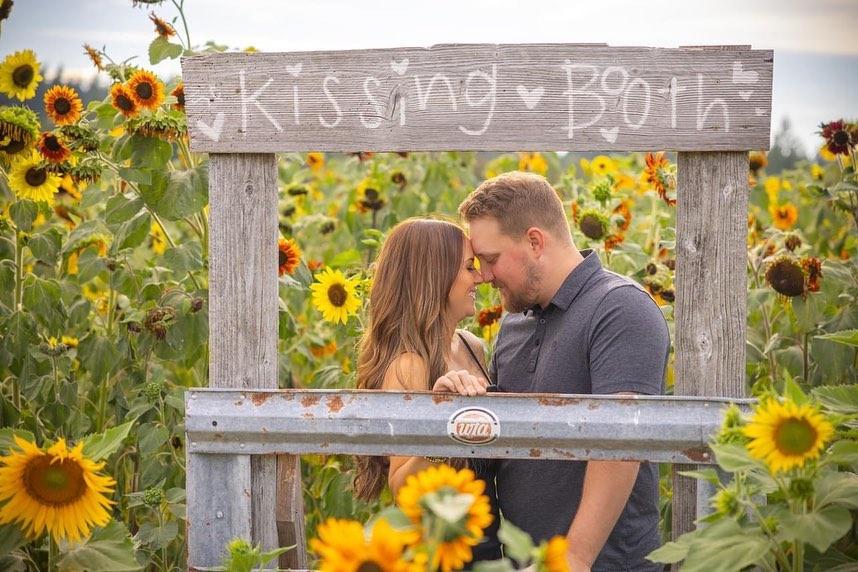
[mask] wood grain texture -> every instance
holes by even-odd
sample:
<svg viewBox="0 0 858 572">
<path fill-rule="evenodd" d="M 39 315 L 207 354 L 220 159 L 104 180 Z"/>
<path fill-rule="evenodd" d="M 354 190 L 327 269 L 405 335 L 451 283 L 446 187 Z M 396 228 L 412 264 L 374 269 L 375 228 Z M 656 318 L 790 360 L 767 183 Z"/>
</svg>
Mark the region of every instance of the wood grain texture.
<svg viewBox="0 0 858 572">
<path fill-rule="evenodd" d="M 277 455 L 277 499 L 276 518 L 277 522 L 279 546 L 287 546 L 296 545 L 296 548 L 280 556 L 279 564 L 281 568 L 290 569 L 305 569 L 308 565 L 306 546 L 302 481 L 301 476 L 300 457 L 291 455 Z"/>
<path fill-rule="evenodd" d="M 765 149 L 769 148 L 773 53 L 769 50 L 750 50 L 743 46 L 676 48 L 622 47 L 564 44 L 497 45 L 482 44 L 329 52 L 263 53 L 223 53 L 186 57 L 182 61 L 191 149 L 199 152 L 370 151 L 473 150 L 679 150 L 686 151 Z"/>
<path fill-rule="evenodd" d="M 277 202 L 278 192 L 276 159 L 273 154 L 211 155 L 209 168 L 210 230 L 209 318 L 210 336 L 210 387 L 277 388 L 278 293 L 277 278 L 277 243 L 278 235 Z M 249 463 L 252 494 L 252 539 L 267 549 L 278 546 L 276 519 L 276 461 L 274 457 L 254 456 Z"/>
<path fill-rule="evenodd" d="M 747 153 L 738 152 L 678 153 L 675 333 L 676 360 L 675 395 L 743 397 L 745 393 L 745 335 L 747 311 L 747 251 L 748 163 Z M 693 479 L 677 476 L 676 472 L 697 467 L 677 465 L 674 469 L 673 538 L 693 529 L 696 510 L 696 483 Z"/>
</svg>

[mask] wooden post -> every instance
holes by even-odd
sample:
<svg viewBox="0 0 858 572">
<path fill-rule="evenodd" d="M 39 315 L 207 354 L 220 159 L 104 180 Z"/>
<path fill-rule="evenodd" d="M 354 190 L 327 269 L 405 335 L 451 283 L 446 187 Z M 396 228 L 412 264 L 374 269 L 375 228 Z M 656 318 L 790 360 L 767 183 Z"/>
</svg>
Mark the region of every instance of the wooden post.
<svg viewBox="0 0 858 572">
<path fill-rule="evenodd" d="M 278 179 L 275 154 L 212 154 L 210 158 L 209 181 L 211 213 L 209 303 L 210 387 L 277 388 L 278 293 L 277 268 L 278 219 L 277 215 Z M 266 550 L 278 547 L 275 510 L 276 504 L 276 459 L 272 456 L 253 456 L 249 463 L 251 488 L 252 542 L 261 543 Z"/>
<path fill-rule="evenodd" d="M 747 246 L 748 152 L 679 152 L 678 157 L 675 302 L 676 395 L 739 397 L 745 396 L 745 336 L 747 309 Z M 695 469 L 694 465 L 675 465 L 673 481 L 672 529 L 674 538 L 693 529 L 696 516 L 696 481 L 676 475 L 676 471 Z"/>
</svg>

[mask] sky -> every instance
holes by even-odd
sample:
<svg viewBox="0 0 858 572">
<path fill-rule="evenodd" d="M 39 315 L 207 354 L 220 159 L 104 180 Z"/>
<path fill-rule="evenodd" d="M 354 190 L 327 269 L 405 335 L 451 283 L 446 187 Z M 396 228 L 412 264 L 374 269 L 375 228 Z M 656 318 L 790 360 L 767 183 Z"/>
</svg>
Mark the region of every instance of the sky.
<svg viewBox="0 0 858 572">
<path fill-rule="evenodd" d="M 858 0 L 684 0 L 590 0 L 396 0 L 174 0 L 183 3 L 193 45 L 211 40 L 237 49 L 253 46 L 265 52 L 431 46 L 446 43 L 606 43 L 612 46 L 677 47 L 687 45 L 750 44 L 753 48 L 775 50 L 771 133 L 776 133 L 784 117 L 790 118 L 794 132 L 810 155 L 822 144 L 816 132 L 821 121 L 858 118 Z M 63 67 L 64 73 L 89 78 L 95 73 L 81 47 L 84 42 L 106 50 L 115 61 L 137 56 L 135 62 L 168 77 L 181 73 L 177 59 L 149 67 L 146 49 L 155 35 L 147 14 L 152 11 L 169 22 L 178 12 L 172 0 L 153 6 L 132 7 L 132 0 L 15 0 L 10 19 L 4 22 L 0 39 L 0 57 L 19 49 L 32 48 L 48 71 Z"/>
</svg>

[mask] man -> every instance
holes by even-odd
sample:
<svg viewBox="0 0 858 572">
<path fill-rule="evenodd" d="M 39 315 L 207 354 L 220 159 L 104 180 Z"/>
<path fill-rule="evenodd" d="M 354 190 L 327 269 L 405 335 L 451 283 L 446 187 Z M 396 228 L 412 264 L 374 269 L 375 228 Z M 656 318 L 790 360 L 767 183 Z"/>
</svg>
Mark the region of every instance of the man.
<svg viewBox="0 0 858 572">
<path fill-rule="evenodd" d="M 561 200 L 545 178 L 532 174 L 513 171 L 485 181 L 459 206 L 459 213 L 469 226 L 473 250 L 479 261 L 483 279 L 499 290 L 507 315 L 501 326 L 489 371 L 501 391 L 586 394 L 661 394 L 669 349 L 669 333 L 663 314 L 646 292 L 635 282 L 602 268 L 596 253 L 588 250 L 579 252 L 573 244 Z M 646 560 L 645 556 L 659 546 L 658 468 L 648 463 L 593 461 L 502 460 L 499 465 L 496 481 L 502 515 L 531 535 L 537 543 L 560 533 L 568 538 L 568 558 L 572 571 L 661 570 L 660 566 Z"/>
</svg>

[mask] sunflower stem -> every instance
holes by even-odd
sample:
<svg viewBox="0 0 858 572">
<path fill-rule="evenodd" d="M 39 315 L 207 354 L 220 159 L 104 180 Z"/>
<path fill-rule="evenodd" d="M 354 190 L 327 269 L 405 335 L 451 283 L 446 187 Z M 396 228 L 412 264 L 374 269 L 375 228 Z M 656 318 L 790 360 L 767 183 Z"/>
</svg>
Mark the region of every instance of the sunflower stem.
<svg viewBox="0 0 858 572">
<path fill-rule="evenodd" d="M 14 311 L 22 311 L 23 277 L 23 243 L 20 235 L 20 231 L 16 226 L 15 233 L 15 267 L 16 265 L 14 300 L 13 305 Z"/>
<path fill-rule="evenodd" d="M 54 572 L 57 570 L 57 566 L 58 548 L 54 539 L 53 535 L 49 533 L 48 536 L 49 547 L 48 554 L 48 572 Z"/>
<path fill-rule="evenodd" d="M 177 2 L 176 0 L 172 0 L 172 2 L 177 9 L 180 17 L 182 21 L 185 33 L 186 50 L 191 51 L 191 45 L 188 27 L 186 18 L 184 14 L 183 9 L 184 0 L 181 0 L 181 2 Z M 180 39 L 181 42 L 181 36 Z"/>
</svg>

